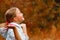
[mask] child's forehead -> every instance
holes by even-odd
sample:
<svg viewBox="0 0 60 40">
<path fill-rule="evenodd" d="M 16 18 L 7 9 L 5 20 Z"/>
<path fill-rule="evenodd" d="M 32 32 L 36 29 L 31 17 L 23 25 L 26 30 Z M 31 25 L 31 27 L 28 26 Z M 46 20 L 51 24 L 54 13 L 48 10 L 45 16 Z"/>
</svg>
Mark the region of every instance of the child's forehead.
<svg viewBox="0 0 60 40">
<path fill-rule="evenodd" d="M 16 9 L 16 12 L 22 13 L 21 12 L 19 9 Z"/>
<path fill-rule="evenodd" d="M 16 14 L 23 14 L 20 10 L 16 10 Z"/>
</svg>

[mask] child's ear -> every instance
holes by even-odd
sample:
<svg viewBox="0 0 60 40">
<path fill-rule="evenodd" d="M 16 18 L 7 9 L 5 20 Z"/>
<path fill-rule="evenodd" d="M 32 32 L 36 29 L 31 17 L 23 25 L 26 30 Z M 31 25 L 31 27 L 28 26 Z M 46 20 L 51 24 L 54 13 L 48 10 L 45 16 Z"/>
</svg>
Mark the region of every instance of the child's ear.
<svg viewBox="0 0 60 40">
<path fill-rule="evenodd" d="M 16 20 L 16 17 L 14 17 L 13 20 Z"/>
</svg>

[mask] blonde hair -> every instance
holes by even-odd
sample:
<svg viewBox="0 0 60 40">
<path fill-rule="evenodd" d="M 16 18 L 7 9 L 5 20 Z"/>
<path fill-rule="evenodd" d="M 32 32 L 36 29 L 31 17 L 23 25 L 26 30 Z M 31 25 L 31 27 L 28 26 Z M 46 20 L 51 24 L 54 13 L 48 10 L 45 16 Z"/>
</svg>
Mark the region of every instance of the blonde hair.
<svg viewBox="0 0 60 40">
<path fill-rule="evenodd" d="M 20 11 L 19 10 L 17 7 L 13 7 L 9 9 L 8 9 L 5 14 L 5 20 L 9 22 L 10 22 L 14 21 L 12 20 L 15 16 L 16 18 L 16 11 Z"/>
</svg>

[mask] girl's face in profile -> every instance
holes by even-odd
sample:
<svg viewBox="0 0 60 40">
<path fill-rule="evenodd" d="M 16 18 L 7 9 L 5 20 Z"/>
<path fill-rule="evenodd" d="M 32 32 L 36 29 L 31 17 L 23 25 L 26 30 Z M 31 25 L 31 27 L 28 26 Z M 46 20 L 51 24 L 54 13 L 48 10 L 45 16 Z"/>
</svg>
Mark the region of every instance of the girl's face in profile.
<svg viewBox="0 0 60 40">
<path fill-rule="evenodd" d="M 17 21 L 21 22 L 24 21 L 23 13 L 21 13 L 18 9 L 16 12 L 16 17 Z"/>
</svg>

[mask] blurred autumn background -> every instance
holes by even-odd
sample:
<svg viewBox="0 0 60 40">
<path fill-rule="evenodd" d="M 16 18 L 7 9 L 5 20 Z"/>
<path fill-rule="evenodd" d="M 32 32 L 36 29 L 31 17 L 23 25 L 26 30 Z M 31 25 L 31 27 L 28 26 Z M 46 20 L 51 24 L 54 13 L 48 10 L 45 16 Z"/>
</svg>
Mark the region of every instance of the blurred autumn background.
<svg viewBox="0 0 60 40">
<path fill-rule="evenodd" d="M 27 30 L 30 40 L 60 40 L 60 0 L 0 0 L 0 23 L 1 23 L 5 22 L 4 15 L 4 14 L 6 11 L 8 9 L 12 7 L 18 7 L 24 15 L 25 19 L 25 21 L 24 21 L 27 25 Z"/>
</svg>

